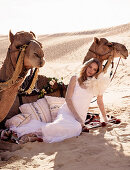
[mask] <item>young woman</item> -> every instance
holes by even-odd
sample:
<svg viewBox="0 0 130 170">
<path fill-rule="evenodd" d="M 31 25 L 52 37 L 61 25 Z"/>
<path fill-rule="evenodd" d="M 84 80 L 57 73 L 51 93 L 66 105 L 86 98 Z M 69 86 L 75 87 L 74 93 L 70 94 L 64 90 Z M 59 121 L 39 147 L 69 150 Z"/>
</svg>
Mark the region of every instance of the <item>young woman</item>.
<svg viewBox="0 0 130 170">
<path fill-rule="evenodd" d="M 14 131 L 20 136 L 25 134 L 34 133 L 44 141 L 49 143 L 62 141 L 62 140 L 76 136 L 79 136 L 82 131 L 88 110 L 91 101 L 94 96 L 97 96 L 97 103 L 101 112 L 102 115 L 105 122 L 107 122 L 106 113 L 104 108 L 103 99 L 103 94 L 104 90 L 102 90 L 103 86 L 102 81 L 103 81 L 102 77 L 101 80 L 98 75 L 98 71 L 99 72 L 101 68 L 102 70 L 100 62 L 96 59 L 91 59 L 83 65 L 83 66 L 78 77 L 76 76 L 72 76 L 71 80 L 70 80 L 66 94 L 65 101 L 66 101 L 59 109 L 57 118 L 51 123 L 45 123 L 35 120 L 29 121 L 31 122 L 27 124 L 20 127 L 10 129 Z"/>
</svg>

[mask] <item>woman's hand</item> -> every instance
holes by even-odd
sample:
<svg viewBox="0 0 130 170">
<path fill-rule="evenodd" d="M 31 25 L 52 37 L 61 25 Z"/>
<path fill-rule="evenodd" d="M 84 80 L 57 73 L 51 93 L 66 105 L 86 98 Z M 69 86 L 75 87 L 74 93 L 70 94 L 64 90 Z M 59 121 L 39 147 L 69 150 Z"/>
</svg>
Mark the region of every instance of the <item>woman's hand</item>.
<svg viewBox="0 0 130 170">
<path fill-rule="evenodd" d="M 83 123 L 81 124 L 82 128 L 85 127 L 85 124 Z"/>
<path fill-rule="evenodd" d="M 104 116 L 103 118 L 106 124 L 107 122 L 108 124 L 108 120 L 107 116 Z"/>
<path fill-rule="evenodd" d="M 81 119 L 79 122 L 81 124 L 82 128 L 86 125 L 84 123 Z"/>
</svg>

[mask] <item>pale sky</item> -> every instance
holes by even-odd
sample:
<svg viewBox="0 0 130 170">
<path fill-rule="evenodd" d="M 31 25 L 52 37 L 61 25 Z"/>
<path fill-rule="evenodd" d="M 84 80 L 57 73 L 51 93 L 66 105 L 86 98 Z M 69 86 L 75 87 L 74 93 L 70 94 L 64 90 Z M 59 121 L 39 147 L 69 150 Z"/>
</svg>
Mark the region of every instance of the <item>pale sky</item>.
<svg viewBox="0 0 130 170">
<path fill-rule="evenodd" d="M 0 34 L 5 34 L 7 35 L 10 29 L 11 29 L 14 34 L 18 31 L 32 31 L 36 34 L 49 34 L 65 32 L 85 31 L 90 30 L 109 27 L 129 23 L 130 21 L 130 0 L 0 0 Z"/>
</svg>

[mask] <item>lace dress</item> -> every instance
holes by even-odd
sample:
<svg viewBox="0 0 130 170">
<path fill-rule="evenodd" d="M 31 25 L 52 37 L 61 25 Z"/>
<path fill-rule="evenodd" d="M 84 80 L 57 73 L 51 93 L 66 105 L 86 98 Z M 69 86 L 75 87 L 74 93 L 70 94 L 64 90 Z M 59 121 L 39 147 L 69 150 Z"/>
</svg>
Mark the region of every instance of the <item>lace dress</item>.
<svg viewBox="0 0 130 170">
<path fill-rule="evenodd" d="M 15 131 L 18 135 L 19 137 L 25 134 L 31 133 L 35 133 L 36 134 L 43 139 L 43 141 L 50 143 L 54 142 L 58 142 L 63 140 L 69 138 L 76 136 L 79 136 L 82 130 L 81 124 L 75 119 L 72 113 L 69 109 L 66 102 L 65 102 L 59 109 L 57 118 L 51 123 L 47 123 L 41 122 L 37 120 L 31 120 L 29 123 L 17 128 L 15 127 L 11 128 L 11 130 Z M 89 106 L 92 99 L 94 95 L 93 90 L 94 89 L 90 87 L 86 89 L 80 87 L 78 81 L 77 79 L 74 91 L 72 98 L 73 103 L 75 108 L 82 119 L 84 121 L 85 121 Z"/>
</svg>

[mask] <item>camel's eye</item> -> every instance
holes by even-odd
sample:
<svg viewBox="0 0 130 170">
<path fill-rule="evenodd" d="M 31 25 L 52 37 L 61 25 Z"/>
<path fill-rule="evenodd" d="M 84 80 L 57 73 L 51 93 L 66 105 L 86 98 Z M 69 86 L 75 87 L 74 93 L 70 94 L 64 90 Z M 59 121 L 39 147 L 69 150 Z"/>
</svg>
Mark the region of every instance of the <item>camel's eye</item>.
<svg viewBox="0 0 130 170">
<path fill-rule="evenodd" d="M 17 48 L 15 49 L 20 49 L 21 46 L 19 45 L 15 47 Z"/>
<path fill-rule="evenodd" d="M 35 56 L 39 58 L 41 57 L 36 53 L 34 53 Z"/>
</svg>

